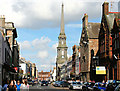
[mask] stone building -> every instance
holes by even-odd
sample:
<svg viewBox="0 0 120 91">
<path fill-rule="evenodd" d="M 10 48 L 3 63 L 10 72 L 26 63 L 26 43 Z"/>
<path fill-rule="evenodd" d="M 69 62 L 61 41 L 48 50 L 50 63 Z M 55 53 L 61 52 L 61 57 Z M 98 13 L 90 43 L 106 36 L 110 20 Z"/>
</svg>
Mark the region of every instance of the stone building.
<svg viewBox="0 0 120 91">
<path fill-rule="evenodd" d="M 32 77 L 33 79 L 36 78 L 36 64 L 34 63 L 32 63 Z"/>
<path fill-rule="evenodd" d="M 82 28 L 82 32 L 80 42 L 80 58 L 81 70 L 80 75 L 81 73 L 81 80 L 84 81 L 89 81 L 91 79 L 90 74 L 91 74 L 90 72 L 91 56 L 91 50 L 95 50 L 94 51 L 95 56 L 98 51 L 98 38 L 100 27 L 100 23 L 92 23 L 88 22 L 88 15 L 86 14 L 84 14 L 84 17 L 82 19 L 82 23 L 83 27 Z"/>
<path fill-rule="evenodd" d="M 72 56 L 70 57 L 69 58 L 67 62 L 67 79 L 66 77 L 67 80 L 71 79 L 72 66 Z"/>
<path fill-rule="evenodd" d="M 26 62 L 27 66 L 27 74 L 30 79 L 32 78 L 32 62 L 28 61 Z"/>
<path fill-rule="evenodd" d="M 51 75 L 52 76 L 50 81 L 53 82 L 51 81 L 56 81 L 56 67 L 54 67 Z"/>
<path fill-rule="evenodd" d="M 14 28 L 14 23 L 12 22 L 5 22 L 5 18 L 4 16 L 0 16 L 0 32 L 2 36 L 0 37 L 1 39 L 1 49 L 2 55 L 0 56 L 4 57 L 2 59 L 3 62 L 2 67 L 2 80 L 7 79 L 11 80 L 12 79 L 17 79 L 18 77 L 18 70 L 14 70 L 19 68 L 19 46 L 16 40 L 14 39 L 17 38 L 17 32 L 15 26 Z"/>
<path fill-rule="evenodd" d="M 41 81 L 46 80 L 46 81 L 50 80 L 50 76 L 51 70 L 50 72 L 46 72 L 40 71 L 42 72 L 38 72 L 38 80 Z"/>
<path fill-rule="evenodd" d="M 61 28 L 60 33 L 58 39 L 59 43 L 58 41 L 57 53 L 56 64 L 56 74 L 57 80 L 61 80 L 61 77 L 60 79 L 61 76 L 60 77 L 61 74 L 61 67 L 64 62 L 67 61 L 67 48 L 68 48 L 66 44 L 66 37 L 64 29 L 64 6 L 62 3 L 62 7 L 61 18 Z"/>
<path fill-rule="evenodd" d="M 99 38 L 99 59 L 100 65 L 105 66 L 106 70 L 106 75 L 104 75 L 102 79 L 106 80 L 113 79 L 117 79 L 117 75 L 115 74 L 114 73 L 114 72 L 117 73 L 116 70 L 117 72 L 116 67 L 117 69 L 116 64 L 117 66 L 116 62 L 114 66 L 113 65 L 113 57 L 114 59 L 113 53 L 116 54 L 117 53 L 116 49 L 117 51 L 117 48 L 115 48 L 114 43 L 116 39 L 118 39 L 118 36 L 117 35 L 115 36 L 114 35 L 116 31 L 117 31 L 119 30 L 115 29 L 114 28 L 115 32 L 113 33 L 113 42 L 112 41 L 112 37 L 111 33 L 113 29 L 113 25 L 115 21 L 113 20 L 116 18 L 118 18 L 118 12 L 109 12 L 109 4 L 108 2 L 104 2 L 102 6 L 103 11 L 102 13 L 102 17 L 100 29 Z M 113 52 L 112 54 L 112 49 L 114 49 Z M 114 37 L 115 37 L 117 38 L 115 39 Z M 113 43 L 113 45 L 111 44 Z M 116 50 L 116 53 L 115 52 Z"/>
<path fill-rule="evenodd" d="M 72 72 L 75 78 L 76 80 L 76 78 L 79 79 L 79 69 L 80 57 L 79 58 L 80 54 L 80 46 L 74 45 L 72 49 L 73 50 L 72 59 Z"/>
<path fill-rule="evenodd" d="M 61 80 L 66 80 L 67 72 L 67 60 L 66 63 L 65 61 L 61 67 L 61 77 L 60 75 Z"/>
</svg>

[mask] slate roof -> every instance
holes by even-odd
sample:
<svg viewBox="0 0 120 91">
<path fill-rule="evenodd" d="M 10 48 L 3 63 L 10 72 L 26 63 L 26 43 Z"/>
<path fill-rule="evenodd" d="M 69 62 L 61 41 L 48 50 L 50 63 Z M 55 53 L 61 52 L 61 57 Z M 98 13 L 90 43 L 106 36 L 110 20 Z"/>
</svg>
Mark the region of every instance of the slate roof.
<svg viewBox="0 0 120 91">
<path fill-rule="evenodd" d="M 89 38 L 98 38 L 100 29 L 100 23 L 93 23 L 89 22 L 88 25 L 87 29 L 87 33 Z"/>
<path fill-rule="evenodd" d="M 118 18 L 118 13 L 116 12 L 111 13 L 113 12 L 109 13 L 108 15 L 105 15 L 108 25 L 109 29 L 110 32 L 113 27 L 115 17 L 116 18 Z"/>
</svg>

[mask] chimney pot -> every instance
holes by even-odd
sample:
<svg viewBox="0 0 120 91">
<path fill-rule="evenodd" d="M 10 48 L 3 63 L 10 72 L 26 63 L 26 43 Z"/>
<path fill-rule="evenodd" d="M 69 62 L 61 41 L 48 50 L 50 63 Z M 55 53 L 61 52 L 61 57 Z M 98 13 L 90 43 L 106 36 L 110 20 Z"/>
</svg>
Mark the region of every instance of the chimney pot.
<svg viewBox="0 0 120 91">
<path fill-rule="evenodd" d="M 105 1 L 102 6 L 103 8 L 103 14 L 108 15 L 109 11 L 109 3 L 106 1 Z"/>
</svg>

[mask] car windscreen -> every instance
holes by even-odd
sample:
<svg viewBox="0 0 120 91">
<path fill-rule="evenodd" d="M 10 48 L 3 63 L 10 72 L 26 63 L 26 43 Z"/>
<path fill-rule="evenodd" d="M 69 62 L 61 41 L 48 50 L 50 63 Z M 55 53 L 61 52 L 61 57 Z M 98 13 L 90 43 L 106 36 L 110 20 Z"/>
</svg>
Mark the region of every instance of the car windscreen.
<svg viewBox="0 0 120 91">
<path fill-rule="evenodd" d="M 42 83 L 46 83 L 46 81 L 42 81 Z"/>
<path fill-rule="evenodd" d="M 72 82 L 72 84 L 76 84 L 76 82 Z"/>
<path fill-rule="evenodd" d="M 76 82 L 76 84 L 82 84 L 80 82 Z"/>
</svg>

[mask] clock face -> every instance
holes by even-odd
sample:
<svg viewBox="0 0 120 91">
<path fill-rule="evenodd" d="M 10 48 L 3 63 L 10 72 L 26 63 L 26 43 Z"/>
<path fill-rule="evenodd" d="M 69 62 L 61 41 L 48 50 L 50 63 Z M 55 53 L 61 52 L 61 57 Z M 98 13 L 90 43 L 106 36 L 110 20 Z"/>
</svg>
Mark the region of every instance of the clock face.
<svg viewBox="0 0 120 91">
<path fill-rule="evenodd" d="M 64 58 L 64 55 L 62 55 L 62 58 Z"/>
</svg>

